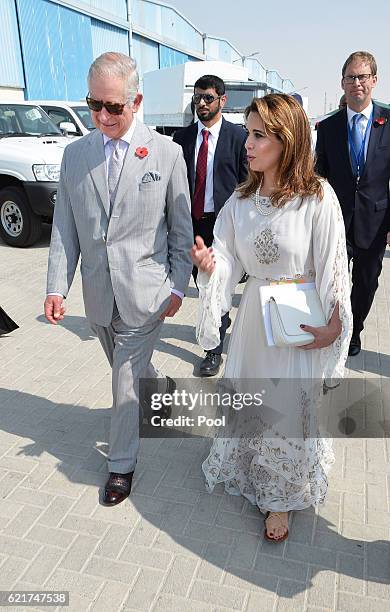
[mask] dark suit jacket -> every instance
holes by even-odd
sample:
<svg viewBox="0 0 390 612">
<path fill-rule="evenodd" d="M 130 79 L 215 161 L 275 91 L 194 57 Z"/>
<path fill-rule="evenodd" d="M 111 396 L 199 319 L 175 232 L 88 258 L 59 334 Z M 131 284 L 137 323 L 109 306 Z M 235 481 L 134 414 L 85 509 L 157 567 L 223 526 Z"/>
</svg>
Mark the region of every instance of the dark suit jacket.
<svg viewBox="0 0 390 612">
<path fill-rule="evenodd" d="M 340 202 L 345 222 L 346 232 L 353 226 L 354 242 L 356 246 L 365 249 L 373 247 L 383 248 L 386 238 L 386 234 L 390 229 L 390 207 L 389 190 L 390 168 L 390 110 L 374 104 L 373 122 L 368 145 L 366 160 L 363 173 L 357 186 L 352 171 L 348 146 L 347 119 L 347 111 L 344 109 L 319 123 L 316 148 L 317 158 L 316 166 L 317 172 L 328 180 L 334 189 Z M 381 116 L 385 121 L 384 125 L 375 126 L 374 121 Z"/>
<path fill-rule="evenodd" d="M 223 118 L 214 157 L 213 174 L 213 194 L 215 215 L 217 215 L 238 184 L 244 181 L 247 176 L 247 165 L 246 150 L 244 145 L 247 137 L 246 131 L 240 126 L 230 123 Z M 187 172 L 191 198 L 192 201 L 195 187 L 195 149 L 198 130 L 198 122 L 193 124 L 174 133 L 173 140 L 182 146 L 187 168 Z"/>
</svg>

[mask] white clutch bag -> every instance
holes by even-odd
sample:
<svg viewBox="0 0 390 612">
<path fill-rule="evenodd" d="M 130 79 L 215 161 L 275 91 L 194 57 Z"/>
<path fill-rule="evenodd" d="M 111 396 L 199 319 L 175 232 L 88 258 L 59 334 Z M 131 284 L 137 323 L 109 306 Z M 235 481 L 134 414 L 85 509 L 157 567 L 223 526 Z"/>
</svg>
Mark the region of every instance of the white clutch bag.
<svg viewBox="0 0 390 612">
<path fill-rule="evenodd" d="M 291 284 L 284 284 L 267 287 L 269 310 L 269 314 L 274 344 L 279 347 L 297 347 L 308 344 L 314 340 L 314 336 L 310 333 L 303 330 L 300 326 L 302 324 L 318 327 L 323 326 L 327 324 L 320 300 L 315 287 L 313 283 L 302 285 L 293 283 Z"/>
</svg>

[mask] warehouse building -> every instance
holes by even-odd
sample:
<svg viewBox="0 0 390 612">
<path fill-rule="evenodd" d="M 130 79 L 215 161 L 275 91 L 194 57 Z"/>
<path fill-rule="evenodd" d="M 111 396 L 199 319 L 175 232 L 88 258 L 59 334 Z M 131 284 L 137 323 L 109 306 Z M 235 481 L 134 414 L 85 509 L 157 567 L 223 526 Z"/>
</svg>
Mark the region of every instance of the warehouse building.
<svg viewBox="0 0 390 612">
<path fill-rule="evenodd" d="M 155 0 L 43 0 L 0 0 L 1 41 L 0 46 L 0 101 L 39 99 L 76 100 L 83 99 L 86 94 L 86 75 L 92 60 L 107 50 L 119 51 L 134 57 L 137 61 L 142 83 L 142 75 L 149 71 L 172 66 L 188 61 L 217 60 L 233 63 L 240 63 L 248 68 L 250 78 L 265 84 L 266 90 L 289 92 L 293 90 L 293 83 L 288 79 L 282 78 L 277 71 L 266 69 L 256 57 L 243 55 L 235 46 L 225 39 L 204 34 L 175 8 Z"/>
</svg>

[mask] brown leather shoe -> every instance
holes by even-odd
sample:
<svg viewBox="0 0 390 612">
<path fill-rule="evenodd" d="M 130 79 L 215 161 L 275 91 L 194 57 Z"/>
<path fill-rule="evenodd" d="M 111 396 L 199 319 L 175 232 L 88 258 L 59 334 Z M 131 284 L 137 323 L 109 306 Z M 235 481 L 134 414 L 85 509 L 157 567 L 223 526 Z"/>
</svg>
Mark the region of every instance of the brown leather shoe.
<svg viewBox="0 0 390 612">
<path fill-rule="evenodd" d="M 110 473 L 109 477 L 106 483 L 103 496 L 103 504 L 109 506 L 113 506 L 118 504 L 125 500 L 130 494 L 134 471 L 133 471 L 126 474 Z"/>
</svg>

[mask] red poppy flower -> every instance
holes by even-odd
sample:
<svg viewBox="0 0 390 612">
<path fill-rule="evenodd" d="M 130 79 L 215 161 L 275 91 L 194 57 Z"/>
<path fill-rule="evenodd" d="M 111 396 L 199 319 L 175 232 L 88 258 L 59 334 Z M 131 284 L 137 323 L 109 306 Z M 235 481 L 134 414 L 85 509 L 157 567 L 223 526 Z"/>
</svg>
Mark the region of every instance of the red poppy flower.
<svg viewBox="0 0 390 612">
<path fill-rule="evenodd" d="M 373 123 L 374 127 L 378 127 L 383 125 L 387 122 L 387 118 L 385 117 L 379 117 L 375 119 Z"/>
<path fill-rule="evenodd" d="M 136 156 L 140 158 L 141 159 L 145 158 L 148 154 L 148 149 L 145 147 L 138 147 L 135 152 Z"/>
</svg>

